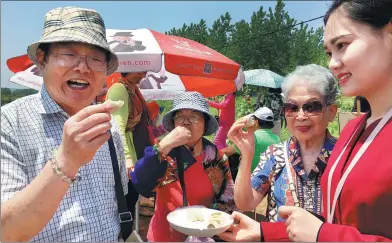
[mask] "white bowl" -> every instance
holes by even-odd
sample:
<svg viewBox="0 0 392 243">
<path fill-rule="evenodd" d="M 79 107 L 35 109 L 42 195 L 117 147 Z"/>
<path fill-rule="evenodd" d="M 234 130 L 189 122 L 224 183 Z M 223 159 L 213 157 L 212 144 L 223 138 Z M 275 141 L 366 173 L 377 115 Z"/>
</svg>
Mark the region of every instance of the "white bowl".
<svg viewBox="0 0 392 243">
<path fill-rule="evenodd" d="M 172 228 L 184 234 L 189 236 L 202 237 L 212 237 L 216 235 L 226 231 L 230 227 L 234 220 L 230 215 L 224 212 L 212 209 L 207 208 L 203 206 L 191 206 L 187 207 L 183 207 L 179 208 L 172 212 L 167 215 L 167 219 Z M 218 228 L 207 229 L 207 222 L 212 213 L 220 213 L 223 219 Z M 193 222 L 195 214 L 203 216 L 204 222 Z"/>
</svg>

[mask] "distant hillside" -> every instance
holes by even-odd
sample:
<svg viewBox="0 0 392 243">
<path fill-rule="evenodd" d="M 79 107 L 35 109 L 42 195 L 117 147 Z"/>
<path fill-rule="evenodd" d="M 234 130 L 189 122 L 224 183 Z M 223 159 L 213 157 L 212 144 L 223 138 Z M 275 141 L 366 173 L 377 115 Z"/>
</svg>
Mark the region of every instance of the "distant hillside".
<svg viewBox="0 0 392 243">
<path fill-rule="evenodd" d="M 39 92 L 33 89 L 24 89 L 6 88 L 1 88 L 1 105 L 3 105 L 11 102 L 19 98 L 29 95 Z"/>
</svg>

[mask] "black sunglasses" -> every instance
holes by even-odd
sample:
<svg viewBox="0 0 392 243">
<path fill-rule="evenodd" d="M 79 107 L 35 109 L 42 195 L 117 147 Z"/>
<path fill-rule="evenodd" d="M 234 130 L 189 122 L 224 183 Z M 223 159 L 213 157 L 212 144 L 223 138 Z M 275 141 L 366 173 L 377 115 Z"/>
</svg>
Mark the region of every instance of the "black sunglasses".
<svg viewBox="0 0 392 243">
<path fill-rule="evenodd" d="M 323 110 L 324 104 L 323 104 L 319 101 L 311 101 L 302 105 L 302 107 L 292 103 L 284 103 L 283 106 L 282 111 L 284 116 L 287 117 L 292 117 L 296 116 L 301 108 L 305 115 L 311 116 L 315 116 L 320 114 Z"/>
</svg>

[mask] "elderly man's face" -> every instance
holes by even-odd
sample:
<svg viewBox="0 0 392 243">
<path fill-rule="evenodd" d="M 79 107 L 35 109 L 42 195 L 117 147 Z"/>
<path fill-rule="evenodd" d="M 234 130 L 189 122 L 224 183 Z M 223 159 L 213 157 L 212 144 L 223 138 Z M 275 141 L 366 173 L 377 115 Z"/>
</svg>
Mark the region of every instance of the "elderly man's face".
<svg viewBox="0 0 392 243">
<path fill-rule="evenodd" d="M 337 109 L 336 105 L 325 106 L 324 98 L 318 92 L 310 90 L 305 83 L 300 84 L 292 88 L 288 94 L 287 101 L 286 103 L 293 105 L 293 110 L 297 107 L 301 108 L 297 112 L 293 112 L 288 109 L 286 110 L 285 115 L 289 132 L 299 140 L 304 141 L 312 140 L 324 135 L 328 125 L 335 117 Z M 319 105 L 321 102 L 321 110 Z"/>
<path fill-rule="evenodd" d="M 54 43 L 50 46 L 48 55 L 46 61 L 44 61 L 44 53 L 40 50 L 37 51 L 37 57 L 41 67 L 44 83 L 50 95 L 69 115 L 73 115 L 85 107 L 91 104 L 94 99 L 102 89 L 105 82 L 107 66 L 105 65 L 104 70 L 100 71 L 96 71 L 92 70 L 87 63 L 86 58 L 82 58 L 79 64 L 73 67 L 64 67 L 64 60 L 70 56 L 80 55 L 94 58 L 93 64 L 97 60 L 101 60 L 105 61 L 106 57 L 104 52 L 91 45 L 79 43 L 65 44 Z"/>
</svg>

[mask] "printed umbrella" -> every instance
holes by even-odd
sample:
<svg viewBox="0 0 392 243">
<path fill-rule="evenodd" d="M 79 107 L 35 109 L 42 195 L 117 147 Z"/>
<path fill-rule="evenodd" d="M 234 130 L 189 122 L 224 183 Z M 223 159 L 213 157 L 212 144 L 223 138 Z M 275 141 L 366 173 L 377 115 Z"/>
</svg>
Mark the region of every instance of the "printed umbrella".
<svg viewBox="0 0 392 243">
<path fill-rule="evenodd" d="M 212 97 L 217 95 L 216 87 L 219 87 L 219 94 L 222 94 L 232 92 L 232 86 L 227 80 L 208 78 L 193 76 L 176 75 L 166 71 L 162 68 L 160 72 L 147 72 L 146 77 L 141 82 L 139 87 L 146 100 L 171 100 L 179 93 L 194 90 L 201 92 L 206 97 Z M 8 80 L 10 81 L 32 89 L 39 90 L 43 82 L 38 69 L 30 60 L 26 54 L 18 57 L 11 58 L 7 60 L 7 64 L 10 70 L 16 73 Z M 110 87 L 113 83 L 117 82 L 120 75 L 118 71 L 106 77 L 106 87 Z M 242 86 L 245 78 L 241 68 L 235 81 L 238 91 Z"/>
<path fill-rule="evenodd" d="M 187 91 L 197 91 L 201 93 L 206 97 L 211 97 L 232 92 L 236 89 L 239 90 L 243 85 L 245 78 L 241 67 L 234 82 L 229 80 L 213 78 L 200 77 L 196 76 L 178 75 L 165 71 L 163 65 L 159 72 L 153 72 L 149 71 L 139 85 L 141 92 L 146 100 L 172 100 L 179 93 Z M 108 87 L 117 82 L 121 74 L 117 72 L 107 77 L 106 81 Z"/>
<path fill-rule="evenodd" d="M 20 56 L 14 57 L 7 60 L 7 65 L 11 71 L 15 73 L 9 80 L 10 81 L 18 84 L 32 89 L 39 90 L 42 84 L 42 77 L 40 76 L 38 67 L 36 67 L 26 54 Z"/>
<path fill-rule="evenodd" d="M 187 91 L 198 91 L 206 97 L 211 97 L 222 94 L 226 94 L 238 90 L 242 87 L 245 78 L 240 65 L 223 55 L 202 44 L 182 37 L 167 35 L 148 29 L 124 30 L 108 29 L 106 35 L 111 48 L 115 51 L 119 59 L 119 65 L 118 72 L 133 72 L 148 71 L 146 77 L 141 83 L 140 87 L 143 95 L 148 99 L 172 99 L 176 93 Z"/>
<path fill-rule="evenodd" d="M 108 29 L 106 34 L 108 42 L 119 58 L 119 67 L 117 72 L 138 72 L 147 71 L 146 77 L 141 83 L 141 90 L 146 99 L 172 99 L 178 93 L 186 91 L 197 91 L 201 93 L 206 97 L 211 97 L 232 92 L 241 88 L 245 79 L 241 66 L 223 55 L 197 42 L 181 37 L 167 35 L 148 29 L 126 30 L 120 30 Z M 33 65 L 22 72 L 18 72 L 9 80 L 23 85 L 28 85 L 36 87 L 38 80 L 42 80 L 37 73 L 32 73 Z M 109 88 L 112 83 L 117 81 L 119 73 L 115 73 L 107 78 L 107 85 Z M 21 62 L 22 67 L 25 62 Z"/>
<path fill-rule="evenodd" d="M 269 70 L 263 69 L 252 69 L 254 70 L 250 70 L 244 71 L 245 79 L 245 84 L 250 85 L 255 85 L 264 87 L 275 88 L 281 88 L 281 84 L 283 83 L 284 79 L 284 77 L 276 73 Z"/>
<path fill-rule="evenodd" d="M 106 36 L 111 48 L 118 56 L 120 65 L 118 71 L 121 72 L 130 72 L 147 71 L 158 72 L 164 67 L 166 71 L 179 75 L 196 76 L 229 80 L 233 81 L 237 76 L 240 65 L 221 54 L 204 45 L 192 40 L 176 36 L 167 35 L 148 29 L 123 30 L 107 29 Z M 160 58 L 164 55 L 164 59 Z"/>
</svg>

